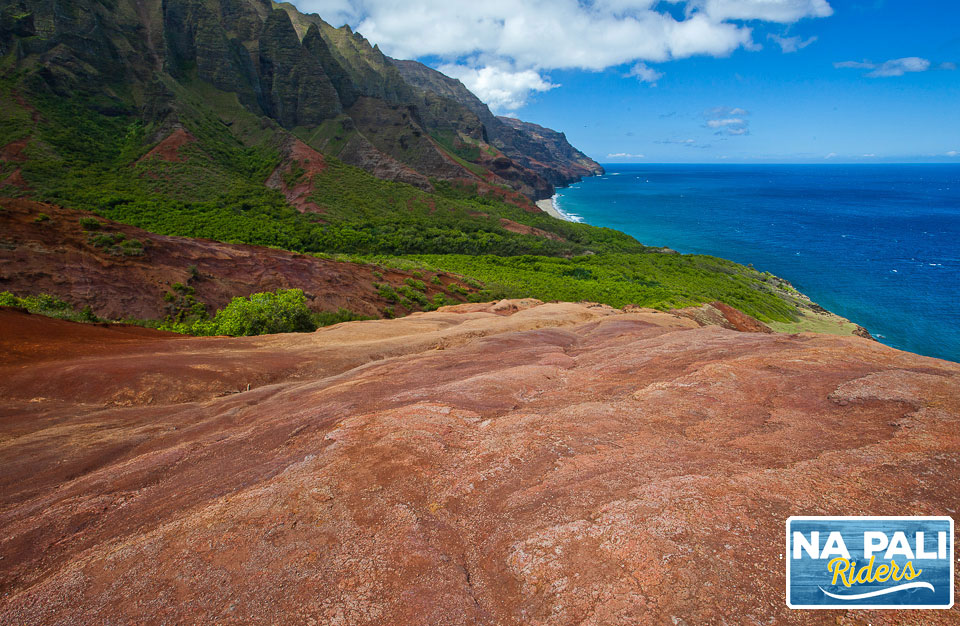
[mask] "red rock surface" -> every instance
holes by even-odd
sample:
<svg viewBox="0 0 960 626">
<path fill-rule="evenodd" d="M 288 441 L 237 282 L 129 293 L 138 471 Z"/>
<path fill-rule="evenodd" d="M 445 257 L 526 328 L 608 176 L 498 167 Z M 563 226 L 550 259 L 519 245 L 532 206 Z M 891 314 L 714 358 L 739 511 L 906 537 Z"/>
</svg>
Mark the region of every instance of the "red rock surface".
<svg viewBox="0 0 960 626">
<path fill-rule="evenodd" d="M 209 313 L 226 305 L 233 297 L 282 288 L 301 288 L 313 310 L 334 311 L 342 307 L 367 316 L 380 317 L 386 306 L 393 306 L 397 314 L 405 313 L 405 309 L 382 298 L 372 284 L 376 282 L 400 286 L 412 273 L 366 265 L 334 261 L 257 246 L 225 244 L 207 240 L 161 236 L 82 212 L 22 199 L 0 198 L 0 290 L 22 295 L 53 294 L 80 308 L 90 306 L 96 314 L 108 318 L 162 319 L 168 312 L 164 296 L 177 281 L 195 288 L 197 300 L 208 305 Z M 99 232 L 122 233 L 145 244 L 142 256 L 119 256 L 93 245 L 78 220 L 95 216 L 103 225 Z M 449 299 L 463 301 L 463 296 L 446 289 L 452 283 L 460 284 L 456 276 L 440 272 L 441 286 L 431 282 L 434 272 L 425 272 L 426 294 L 430 299 L 441 290 Z M 42 211 L 51 219 L 36 223 L 35 219 Z M 196 266 L 196 277 L 189 269 Z"/>
<path fill-rule="evenodd" d="M 324 171 L 326 164 L 323 155 L 296 138 L 291 138 L 284 150 L 284 161 L 271 173 L 266 182 L 267 186 L 281 191 L 288 202 L 302 212 L 322 213 L 323 209 L 309 198 L 314 190 L 313 176 Z M 295 168 L 300 170 L 300 175 L 291 185 L 287 184 L 287 179 Z"/>
<path fill-rule="evenodd" d="M 543 304 L 532 300 L 455 307 L 395 320 L 341 324 L 314 333 L 246 338 L 187 338 L 137 329 L 77 325 L 0 309 L 0 624 L 957 624 L 960 611 L 789 611 L 784 602 L 784 520 L 800 514 L 955 514 L 960 504 L 960 365 L 901 352 L 858 337 L 743 333 L 652 310 L 623 313 L 599 305 Z"/>
<path fill-rule="evenodd" d="M 180 162 L 185 160 L 184 156 L 180 154 L 180 150 L 183 146 L 191 144 L 196 142 L 196 138 L 188 131 L 182 128 L 177 128 L 161 141 L 142 157 L 137 161 L 140 162 L 156 158 L 164 161 L 173 162 Z"/>
<path fill-rule="evenodd" d="M 746 332 L 755 332 L 770 333 L 774 331 L 761 322 L 722 302 L 717 301 L 697 307 L 690 307 L 671 311 L 676 314 L 693 320 L 702 326 L 718 325 L 728 329 Z"/>
</svg>

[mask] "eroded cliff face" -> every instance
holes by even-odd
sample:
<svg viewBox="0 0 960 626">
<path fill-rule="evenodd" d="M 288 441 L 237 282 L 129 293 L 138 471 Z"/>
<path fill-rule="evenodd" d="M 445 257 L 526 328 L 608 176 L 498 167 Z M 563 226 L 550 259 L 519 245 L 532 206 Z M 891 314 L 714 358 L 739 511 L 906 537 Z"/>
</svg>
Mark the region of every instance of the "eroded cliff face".
<svg viewBox="0 0 960 626">
<path fill-rule="evenodd" d="M 10 0 L 0 3 L 0 53 L 10 54 L 10 93 L 0 94 L 6 108 L 45 98 L 69 99 L 75 107 L 147 126 L 150 142 L 159 142 L 188 120 L 208 126 L 200 142 L 209 142 L 221 125 L 232 130 L 229 143 L 278 145 L 295 135 L 315 149 L 390 180 L 402 180 L 430 190 L 429 178 L 508 186 L 534 199 L 551 196 L 556 164 L 542 156 L 550 151 L 526 135 L 525 147 L 500 140 L 506 127 L 487 111 L 481 116 L 456 98 L 411 84 L 379 48 L 346 26 L 335 29 L 316 15 L 304 15 L 290 3 L 275 4 L 267 0 L 117 0 L 106 4 L 89 0 L 64 0 L 53 4 L 39 0 Z M 508 167 L 490 168 L 490 152 L 510 162 Z M 57 150 L 44 145 L 45 156 L 57 156 Z"/>
<path fill-rule="evenodd" d="M 783 530 L 786 516 L 801 514 L 952 514 L 960 505 L 960 365 L 901 352 L 862 338 L 741 332 L 647 309 L 627 313 L 596 305 L 507 301 L 454 307 L 397 320 L 348 323 L 307 334 L 241 338 L 189 338 L 136 329 L 77 325 L 0 309 L 0 591 L 0 623 L 638 624 L 782 623 L 799 624 L 953 624 L 959 610 L 919 612 L 791 611 L 784 605 Z M 728 311 L 720 313 L 735 326 L 763 331 Z"/>
<path fill-rule="evenodd" d="M 474 113 L 483 125 L 486 139 L 522 170 L 527 170 L 540 176 L 551 186 L 565 186 L 589 176 L 599 175 L 605 172 L 601 166 L 571 145 L 564 134 L 538 125 L 512 118 L 495 116 L 486 104 L 481 101 L 460 82 L 418 62 L 392 59 L 393 63 L 407 82 L 420 90 L 457 103 Z M 549 197 L 542 190 L 537 197 Z"/>
</svg>

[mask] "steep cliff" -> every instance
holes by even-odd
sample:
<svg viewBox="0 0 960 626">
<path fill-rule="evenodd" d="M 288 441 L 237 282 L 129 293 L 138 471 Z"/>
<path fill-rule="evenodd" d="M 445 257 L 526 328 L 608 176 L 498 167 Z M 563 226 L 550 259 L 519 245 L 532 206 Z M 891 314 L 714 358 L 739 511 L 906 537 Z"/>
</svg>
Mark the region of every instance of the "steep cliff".
<svg viewBox="0 0 960 626">
<path fill-rule="evenodd" d="M 108 119 L 90 122 L 97 126 L 141 124 L 147 133 L 126 137 L 127 145 L 115 149 L 131 152 L 163 139 L 179 127 L 216 122 L 230 130 L 216 138 L 194 131 L 199 147 L 214 157 L 224 149 L 212 143 L 233 142 L 248 148 L 281 145 L 291 133 L 315 149 L 390 180 L 401 180 L 432 191 L 430 179 L 467 181 L 479 185 L 506 185 L 535 200 L 552 193 L 551 182 L 560 179 L 539 167 L 535 153 L 523 165 L 518 150 L 490 146 L 488 142 L 501 126 L 488 112 L 482 117 L 453 98 L 412 85 L 380 50 L 348 27 L 334 28 L 315 15 L 303 15 L 292 4 L 275 4 L 265 0 L 117 0 L 108 4 L 90 0 L 68 0 L 52 4 L 33 0 L 4 0 L 0 5 L 0 52 L 8 54 L 3 95 L 11 112 L 25 113 L 45 98 L 72 99 L 73 117 L 103 115 Z M 48 156 L 68 157 L 53 140 L 36 147 Z M 6 128 L 0 139 L 7 146 L 24 128 Z M 39 124 L 55 122 L 43 112 Z"/>
<path fill-rule="evenodd" d="M 392 59 L 394 64 L 409 83 L 426 92 L 455 101 L 475 114 L 483 125 L 489 142 L 509 158 L 546 179 L 552 185 L 567 185 L 585 177 L 602 174 L 604 168 L 568 143 L 564 134 L 537 125 L 510 118 L 494 116 L 488 106 L 481 101 L 458 80 L 447 76 L 418 62 Z"/>
</svg>

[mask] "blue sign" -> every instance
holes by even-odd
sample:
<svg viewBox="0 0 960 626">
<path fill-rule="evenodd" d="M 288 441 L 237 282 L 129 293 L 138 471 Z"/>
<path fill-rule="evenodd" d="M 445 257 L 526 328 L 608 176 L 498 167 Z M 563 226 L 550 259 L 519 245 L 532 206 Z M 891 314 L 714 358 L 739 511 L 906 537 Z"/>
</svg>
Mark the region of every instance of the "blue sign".
<svg viewBox="0 0 960 626">
<path fill-rule="evenodd" d="M 789 518 L 786 523 L 786 604 L 793 609 L 950 609 L 954 601 L 954 523 L 951 517 L 849 517 L 806 516 Z"/>
</svg>

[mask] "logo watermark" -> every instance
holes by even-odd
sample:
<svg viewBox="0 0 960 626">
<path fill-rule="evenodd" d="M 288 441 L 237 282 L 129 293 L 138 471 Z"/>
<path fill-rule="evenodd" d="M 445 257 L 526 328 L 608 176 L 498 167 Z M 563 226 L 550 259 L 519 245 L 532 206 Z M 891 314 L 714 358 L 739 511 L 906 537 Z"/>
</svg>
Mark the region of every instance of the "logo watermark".
<svg viewBox="0 0 960 626">
<path fill-rule="evenodd" d="M 786 523 L 786 603 L 792 609 L 828 609 L 847 608 L 870 609 L 949 609 L 954 603 L 954 523 L 951 517 L 858 517 L 798 516 L 789 518 Z"/>
</svg>

